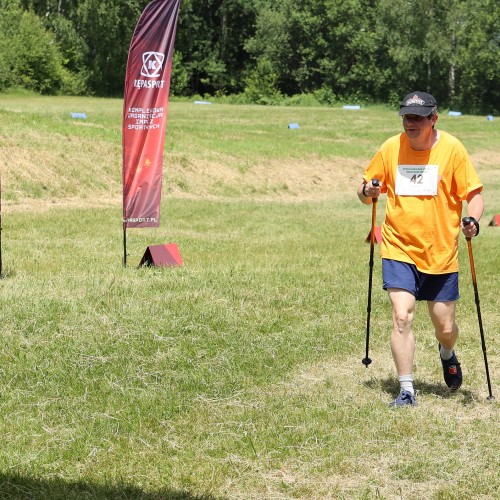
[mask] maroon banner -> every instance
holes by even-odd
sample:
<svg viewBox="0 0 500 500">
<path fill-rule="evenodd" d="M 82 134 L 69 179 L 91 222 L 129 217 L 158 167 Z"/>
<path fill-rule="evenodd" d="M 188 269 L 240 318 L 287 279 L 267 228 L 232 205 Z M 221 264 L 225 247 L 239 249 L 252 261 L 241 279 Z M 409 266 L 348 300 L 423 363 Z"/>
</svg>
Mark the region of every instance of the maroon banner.
<svg viewBox="0 0 500 500">
<path fill-rule="evenodd" d="M 173 53 L 180 0 L 154 0 L 145 8 L 136 26 L 129 50 L 125 82 L 122 135 L 123 168 L 122 172 L 123 190 L 123 228 L 159 227 L 164 144 Z"/>
</svg>

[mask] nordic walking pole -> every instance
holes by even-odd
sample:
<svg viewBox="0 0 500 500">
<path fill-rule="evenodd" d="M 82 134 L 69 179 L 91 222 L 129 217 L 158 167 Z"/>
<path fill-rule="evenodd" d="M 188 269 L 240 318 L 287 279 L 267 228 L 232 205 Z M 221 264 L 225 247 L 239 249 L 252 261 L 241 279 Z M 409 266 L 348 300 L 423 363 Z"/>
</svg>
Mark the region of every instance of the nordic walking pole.
<svg viewBox="0 0 500 500">
<path fill-rule="evenodd" d="M 466 237 L 468 248 L 471 272 L 474 290 L 475 300 L 477 312 L 480 334 L 485 367 L 487 382 L 489 393 L 488 400 L 493 400 L 489 371 L 488 364 L 486 347 L 483 328 L 480 307 L 480 303 L 477 284 L 472 248 L 471 237 Z M 464 217 L 462 220 L 463 225 L 467 225 L 475 221 L 468 217 Z"/>
<path fill-rule="evenodd" d="M 376 209 L 378 198 L 372 198 L 372 216 L 370 238 L 370 250 L 369 271 L 368 294 L 367 314 L 366 331 L 366 351 L 365 358 L 362 359 L 362 363 L 368 368 L 372 361 L 369 357 L 369 342 L 370 328 L 371 306 L 372 277 L 373 276 L 374 252 L 375 235 L 376 217 Z M 379 180 L 375 178 L 371 181 L 373 186 L 377 187 L 379 184 Z"/>
</svg>

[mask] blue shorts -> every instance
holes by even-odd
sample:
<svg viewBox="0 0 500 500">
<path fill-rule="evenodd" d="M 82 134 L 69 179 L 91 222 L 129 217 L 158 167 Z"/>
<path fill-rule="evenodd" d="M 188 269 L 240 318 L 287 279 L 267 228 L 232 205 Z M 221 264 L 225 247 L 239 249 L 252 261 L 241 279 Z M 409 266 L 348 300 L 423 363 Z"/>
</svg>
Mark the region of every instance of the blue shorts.
<svg viewBox="0 0 500 500">
<path fill-rule="evenodd" d="M 458 300 L 459 296 L 458 277 L 458 272 L 443 274 L 427 274 L 419 271 L 414 264 L 388 259 L 382 259 L 382 269 L 383 289 L 394 288 L 403 289 L 413 294 L 417 300 L 422 300 L 443 302 L 454 301 Z"/>
</svg>

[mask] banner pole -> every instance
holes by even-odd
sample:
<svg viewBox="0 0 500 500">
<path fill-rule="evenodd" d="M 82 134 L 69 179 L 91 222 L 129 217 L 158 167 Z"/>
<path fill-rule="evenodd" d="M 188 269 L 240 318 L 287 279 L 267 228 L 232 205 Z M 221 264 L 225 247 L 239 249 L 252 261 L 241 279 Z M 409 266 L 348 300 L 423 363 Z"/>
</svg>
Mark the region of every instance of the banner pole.
<svg viewBox="0 0 500 500">
<path fill-rule="evenodd" d="M 1 206 L 0 208 L 0 279 L 3 278 L 3 273 L 2 254 L 2 237 L 1 239 L 2 231 L 2 225 Z"/>
<path fill-rule="evenodd" d="M 124 252 L 123 257 L 123 266 L 126 267 L 127 267 L 127 257 L 126 238 L 126 228 L 124 225 L 123 232 L 123 248 Z"/>
<path fill-rule="evenodd" d="M 2 196 L 1 198 L 2 192 L 1 171 L 0 173 L 0 279 L 3 278 L 3 274 L 2 253 L 2 237 L 1 239 L 2 231 Z"/>
</svg>

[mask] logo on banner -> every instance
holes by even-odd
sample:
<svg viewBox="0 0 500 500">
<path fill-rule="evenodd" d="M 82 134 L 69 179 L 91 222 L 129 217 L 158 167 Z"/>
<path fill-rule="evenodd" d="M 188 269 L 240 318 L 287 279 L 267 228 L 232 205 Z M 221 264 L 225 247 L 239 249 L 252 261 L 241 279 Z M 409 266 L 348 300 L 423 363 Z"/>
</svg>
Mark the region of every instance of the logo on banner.
<svg viewBox="0 0 500 500">
<path fill-rule="evenodd" d="M 149 79 L 150 80 L 142 79 L 134 79 L 134 87 L 140 89 L 162 89 L 165 85 L 165 80 L 151 80 L 161 77 L 165 56 L 163 53 L 150 51 L 142 53 L 142 58 L 143 64 L 141 70 L 141 76 Z"/>
<path fill-rule="evenodd" d="M 141 71 L 141 76 L 152 78 L 157 78 L 161 76 L 161 73 L 165 56 L 163 53 L 155 52 L 146 52 L 142 54 L 143 64 Z"/>
</svg>

